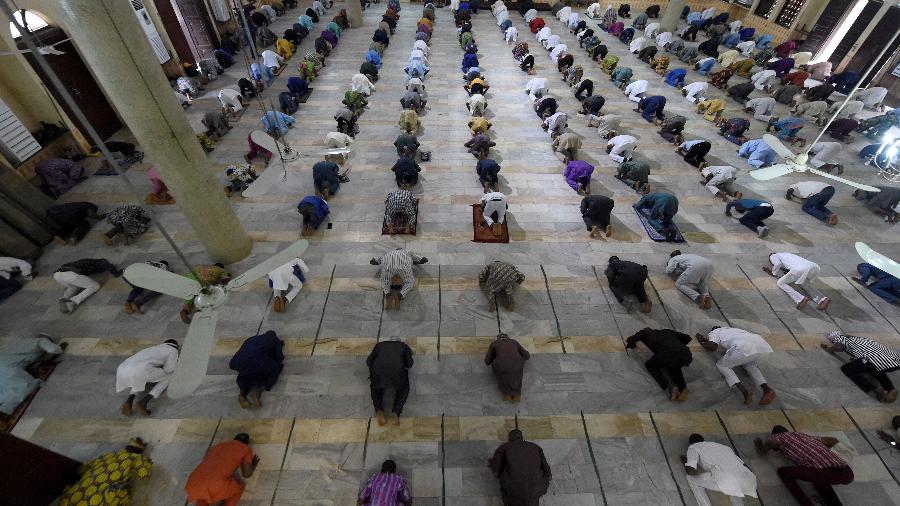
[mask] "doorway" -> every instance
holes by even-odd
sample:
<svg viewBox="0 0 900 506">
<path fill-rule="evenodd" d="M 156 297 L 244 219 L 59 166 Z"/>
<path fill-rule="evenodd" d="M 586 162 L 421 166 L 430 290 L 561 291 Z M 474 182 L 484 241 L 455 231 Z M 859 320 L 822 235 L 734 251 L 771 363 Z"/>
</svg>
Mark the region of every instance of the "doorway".
<svg viewBox="0 0 900 506">
<path fill-rule="evenodd" d="M 164 27 L 181 61 L 195 63 L 204 58 L 212 57 L 218 43 L 216 32 L 205 6 L 201 0 L 154 0 Z"/>
<path fill-rule="evenodd" d="M 54 44 L 56 49 L 64 53 L 63 55 L 48 54 L 44 57 L 51 70 L 58 76 L 65 89 L 72 97 L 86 117 L 89 124 L 97 131 L 101 138 L 106 139 L 123 128 L 123 124 L 74 46 L 60 27 L 49 26 L 32 32 L 43 46 Z M 50 85 L 49 77 L 38 64 L 31 52 L 23 54 L 26 60 L 73 123 L 82 131 L 86 132 L 85 125 L 78 120 L 73 111 L 63 99 L 59 91 Z M 27 49 L 21 39 L 17 43 L 18 49 Z"/>
</svg>

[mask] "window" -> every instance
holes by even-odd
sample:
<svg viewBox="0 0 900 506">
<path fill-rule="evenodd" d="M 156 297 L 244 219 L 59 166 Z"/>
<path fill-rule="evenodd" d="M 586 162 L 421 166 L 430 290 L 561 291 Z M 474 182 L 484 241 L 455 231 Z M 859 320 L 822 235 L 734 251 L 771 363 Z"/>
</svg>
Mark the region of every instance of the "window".
<svg viewBox="0 0 900 506">
<path fill-rule="evenodd" d="M 24 10 L 17 10 L 13 15 L 16 22 L 21 26 L 26 27 L 31 32 L 47 27 L 48 23 L 39 15 L 33 12 Z M 19 38 L 21 35 L 15 24 L 10 21 L 10 33 L 14 39 Z"/>
<path fill-rule="evenodd" d="M 797 17 L 801 9 L 805 2 L 805 0 L 786 0 L 781 10 L 776 19 L 776 24 L 785 27 L 790 28 Z"/>
<path fill-rule="evenodd" d="M 754 14 L 763 18 L 768 19 L 771 14 L 774 7 L 776 3 L 776 0 L 760 0 L 754 12 Z"/>
</svg>

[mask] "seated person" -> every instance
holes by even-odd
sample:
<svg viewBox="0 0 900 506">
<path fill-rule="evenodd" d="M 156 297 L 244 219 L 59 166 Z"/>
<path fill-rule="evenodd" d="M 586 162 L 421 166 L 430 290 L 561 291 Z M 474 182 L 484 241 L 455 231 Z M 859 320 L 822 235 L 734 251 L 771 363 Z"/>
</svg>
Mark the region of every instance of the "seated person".
<svg viewBox="0 0 900 506">
<path fill-rule="evenodd" d="M 742 198 L 727 203 L 725 212 L 726 216 L 732 217 L 731 210 L 733 208 L 743 215 L 738 222 L 757 233 L 759 238 L 765 237 L 769 231 L 763 220 L 774 214 L 774 208 L 772 204 L 763 200 Z"/>
<path fill-rule="evenodd" d="M 55 158 L 39 162 L 35 168 L 35 172 L 40 179 L 42 191 L 53 198 L 56 198 L 68 191 L 78 183 L 88 178 L 84 174 L 84 167 L 70 160 L 62 158 Z"/>
<path fill-rule="evenodd" d="M 116 208 L 107 214 L 107 222 L 114 227 L 104 234 L 104 242 L 108 245 L 112 245 L 116 237 L 121 233 L 125 233 L 125 245 L 129 244 L 133 241 L 140 235 L 147 231 L 151 219 L 144 209 L 139 206 L 133 205 L 124 205 Z"/>
<path fill-rule="evenodd" d="M 75 245 L 84 238 L 92 226 L 88 218 L 99 220 L 104 218 L 106 214 L 98 214 L 98 208 L 95 204 L 88 202 L 70 202 L 49 207 L 46 211 L 46 216 L 58 226 L 57 232 L 53 239 L 56 243 L 62 245 L 66 244 Z"/>
<path fill-rule="evenodd" d="M 485 227 L 490 228 L 495 236 L 500 236 L 502 233 L 502 226 L 505 221 L 506 214 L 508 209 L 507 205 L 506 196 L 502 193 L 495 191 L 491 192 L 486 192 L 482 197 L 480 202 L 483 218 L 481 225 Z"/>
<path fill-rule="evenodd" d="M 11 415 L 16 409 L 42 382 L 26 371 L 28 367 L 53 358 L 62 354 L 67 347 L 67 343 L 58 343 L 47 334 L 39 334 L 34 339 L 23 338 L 7 340 L 0 348 L 0 415 Z"/>
<path fill-rule="evenodd" d="M 416 111 L 409 109 L 404 109 L 400 114 L 399 125 L 401 130 L 407 133 L 414 134 L 421 128 L 421 123 L 417 114 Z"/>
<path fill-rule="evenodd" d="M 396 163 L 392 166 L 391 170 L 395 173 L 395 179 L 396 183 L 399 188 L 408 190 L 418 183 L 418 175 L 421 170 L 420 166 L 411 158 L 399 158 Z"/>
<path fill-rule="evenodd" d="M 583 198 L 580 207 L 581 214 L 588 232 L 589 230 L 591 238 L 596 238 L 600 235 L 601 230 L 605 233 L 606 237 L 610 237 L 612 233 L 612 227 L 610 223 L 610 218 L 611 212 L 614 207 L 614 202 L 611 198 L 599 195 L 588 195 Z"/>
<path fill-rule="evenodd" d="M 616 256 L 611 256 L 605 272 L 609 283 L 609 287 L 619 303 L 623 303 L 626 296 L 634 295 L 642 306 L 642 312 L 650 313 L 652 305 L 645 291 L 644 284 L 648 277 L 647 267 L 630 261 L 621 260 Z"/>
<path fill-rule="evenodd" d="M 509 263 L 502 261 L 496 260 L 485 266 L 479 274 L 479 285 L 485 290 L 489 303 L 488 311 L 492 312 L 496 310 L 496 300 L 498 295 L 504 295 L 506 299 L 506 310 L 513 310 L 514 304 L 512 296 L 512 292 L 516 286 L 520 285 L 525 281 L 525 276 L 516 267 Z"/>
<path fill-rule="evenodd" d="M 416 224 L 417 212 L 417 200 L 411 191 L 404 189 L 400 189 L 389 193 L 385 199 L 385 214 L 384 218 L 389 234 L 395 234 L 398 229 L 402 229 L 403 233 L 410 234 L 413 228 Z"/>
<path fill-rule="evenodd" d="M 305 197 L 298 203 L 297 210 L 302 217 L 302 236 L 310 236 L 321 224 L 330 213 L 329 207 L 325 200 L 318 196 L 310 195 Z"/>
<path fill-rule="evenodd" d="M 670 242 L 674 240 L 676 236 L 676 231 L 673 225 L 672 219 L 678 211 L 678 199 L 674 195 L 660 192 L 653 192 L 645 195 L 636 203 L 632 207 L 640 213 L 646 209 L 650 211 L 647 217 L 648 224 L 658 232 L 666 237 L 666 241 Z"/>
</svg>

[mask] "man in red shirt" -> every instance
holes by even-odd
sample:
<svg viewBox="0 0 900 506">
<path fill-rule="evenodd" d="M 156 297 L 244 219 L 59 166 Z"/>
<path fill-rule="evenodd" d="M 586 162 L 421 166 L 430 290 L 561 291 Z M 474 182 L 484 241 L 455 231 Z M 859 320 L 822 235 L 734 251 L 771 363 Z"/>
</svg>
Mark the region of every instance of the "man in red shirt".
<svg viewBox="0 0 900 506">
<path fill-rule="evenodd" d="M 796 465 L 777 468 L 777 473 L 782 481 L 801 506 L 812 506 L 812 503 L 796 481 L 807 481 L 813 484 L 827 506 L 833 506 L 842 504 L 831 486 L 837 484 L 850 484 L 854 479 L 854 474 L 848 463 L 830 449 L 839 441 L 830 437 L 818 437 L 799 432 L 791 432 L 777 424 L 772 430 L 770 438 L 764 442 L 759 438 L 754 439 L 757 452 L 764 454 L 769 450 L 776 450 Z"/>
<path fill-rule="evenodd" d="M 255 456 L 249 445 L 249 435 L 245 433 L 239 433 L 233 440 L 220 443 L 210 448 L 202 462 L 192 472 L 185 487 L 189 502 L 195 503 L 199 506 L 206 506 L 222 501 L 224 506 L 237 506 L 244 490 L 244 483 L 234 475 L 239 468 L 244 479 L 251 477 L 259 462 L 259 457 Z"/>
</svg>

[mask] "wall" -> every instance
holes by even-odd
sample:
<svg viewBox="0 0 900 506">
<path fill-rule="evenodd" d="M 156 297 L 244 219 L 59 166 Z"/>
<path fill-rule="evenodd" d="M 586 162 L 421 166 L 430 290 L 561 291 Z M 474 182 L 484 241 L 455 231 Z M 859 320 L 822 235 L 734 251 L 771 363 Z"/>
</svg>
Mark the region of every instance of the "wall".
<svg viewBox="0 0 900 506">
<path fill-rule="evenodd" d="M 53 101 L 37 81 L 27 78 L 34 73 L 22 56 L 0 56 L 0 64 L 4 70 L 0 74 L 0 96 L 30 132 L 40 128 L 40 120 L 57 123 L 63 120 L 54 107 Z M 0 37 L 0 51 L 13 51 L 17 49 L 11 45 L 11 38 L 7 29 L 4 37 Z M 0 21 L 0 29 L 6 28 L 7 24 Z"/>
</svg>

